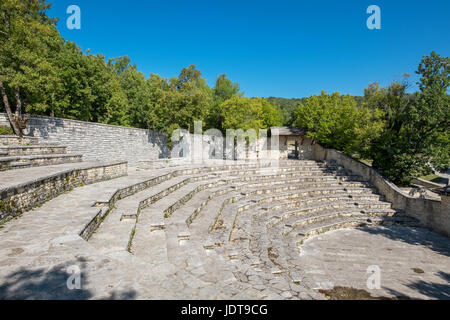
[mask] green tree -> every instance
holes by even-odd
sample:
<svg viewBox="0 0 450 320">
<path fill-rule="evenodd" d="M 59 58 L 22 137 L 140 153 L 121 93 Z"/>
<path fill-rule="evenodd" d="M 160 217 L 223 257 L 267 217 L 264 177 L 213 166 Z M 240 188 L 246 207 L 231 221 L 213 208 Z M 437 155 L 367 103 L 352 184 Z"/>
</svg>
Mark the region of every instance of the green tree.
<svg viewBox="0 0 450 320">
<path fill-rule="evenodd" d="M 108 62 L 108 66 L 116 73 L 122 89 L 126 97 L 127 104 L 125 113 L 127 114 L 126 120 L 124 119 L 125 124 L 131 125 L 135 127 L 144 128 L 148 128 L 148 118 L 150 115 L 150 89 L 143 73 L 139 72 L 136 65 L 131 65 L 129 57 L 119 57 L 121 58 L 111 59 Z"/>
<path fill-rule="evenodd" d="M 294 125 L 307 129 L 309 136 L 325 146 L 335 148 L 343 151 L 351 155 L 363 156 L 367 151 L 370 145 L 371 140 L 375 138 L 379 133 L 382 127 L 382 123 L 379 119 L 382 113 L 378 110 L 373 111 L 366 107 L 362 107 L 358 108 L 355 99 L 349 95 L 341 96 L 338 92 L 329 95 L 322 91 L 321 95 L 308 98 L 298 108 L 295 114 L 295 118 Z"/>
<path fill-rule="evenodd" d="M 58 53 L 52 61 L 54 63 L 58 80 L 57 84 L 51 88 L 53 90 L 45 90 L 46 99 L 40 108 L 31 107 L 30 111 L 35 113 L 80 120 L 122 125 L 131 125 L 128 109 L 129 104 L 122 88 L 117 74 L 109 67 L 105 63 L 105 58 L 101 55 L 83 54 L 82 50 L 73 42 L 66 42 L 61 47 Z"/>
<path fill-rule="evenodd" d="M 431 173 L 433 167 L 445 171 L 449 166 L 450 145 L 449 144 L 450 129 L 449 98 L 447 92 L 449 84 L 450 59 L 432 52 L 430 56 L 424 56 L 416 72 L 421 76 L 419 84 L 420 92 L 415 95 L 406 95 L 406 85 L 401 83 L 394 83 L 386 90 L 383 98 L 379 100 L 380 108 L 385 109 L 385 125 L 381 136 L 373 142 L 371 149 L 373 165 L 394 182 L 400 185 L 408 185 L 413 177 Z"/>
<path fill-rule="evenodd" d="M 271 97 L 270 97 L 266 99 L 272 104 L 278 107 L 281 111 L 283 119 L 283 125 L 288 126 L 292 126 L 295 120 L 295 113 L 298 108 L 299 104 L 306 101 L 306 98 L 296 99 L 297 98 L 291 99 Z"/>
<path fill-rule="evenodd" d="M 207 128 L 216 128 L 220 130 L 224 130 L 223 125 L 224 119 L 221 110 L 221 104 L 225 101 L 235 96 L 241 96 L 244 94 L 240 91 L 240 87 L 238 83 L 234 83 L 229 79 L 227 78 L 225 74 L 222 74 L 217 77 L 215 88 L 213 90 L 213 100 L 209 107 L 208 114 L 206 118 L 206 124 Z"/>
<path fill-rule="evenodd" d="M 275 126 L 282 126 L 283 124 L 283 114 L 280 108 L 272 104 L 266 99 L 261 98 L 257 98 L 261 104 L 262 109 L 262 113 L 263 127 L 265 128 L 269 128 Z"/>
<path fill-rule="evenodd" d="M 223 120 L 222 128 L 224 132 L 228 129 L 241 129 L 244 131 L 251 129 L 255 130 L 257 135 L 259 134 L 259 129 L 268 129 L 272 126 L 279 125 L 282 123 L 282 116 L 280 110 L 276 107 L 272 105 L 264 98 L 251 98 L 238 96 L 234 96 L 220 104 L 221 116 Z M 245 137 L 248 142 L 253 139 L 251 137 Z"/>
<path fill-rule="evenodd" d="M 229 79 L 226 76 L 226 74 L 222 74 L 218 76 L 214 90 L 214 98 L 220 103 L 233 97 L 234 96 L 242 96 L 242 93 L 240 91 L 240 87 L 238 83 L 234 83 Z"/>
<path fill-rule="evenodd" d="M 147 81 L 149 88 L 149 114 L 148 118 L 150 128 L 156 130 L 165 131 L 169 137 L 173 130 L 179 128 L 185 128 L 192 132 L 194 121 L 204 121 L 207 116 L 209 107 L 212 101 L 212 90 L 208 87 L 204 78 L 202 78 L 201 73 L 193 64 L 181 71 L 179 77 L 173 77 L 168 81 L 153 73 Z"/>
<path fill-rule="evenodd" d="M 243 129 L 243 130 L 264 128 L 263 112 L 262 103 L 262 99 L 255 99 L 244 97 L 235 96 L 225 101 L 220 105 L 222 116 L 224 120 L 223 125 L 223 129 Z"/>
</svg>

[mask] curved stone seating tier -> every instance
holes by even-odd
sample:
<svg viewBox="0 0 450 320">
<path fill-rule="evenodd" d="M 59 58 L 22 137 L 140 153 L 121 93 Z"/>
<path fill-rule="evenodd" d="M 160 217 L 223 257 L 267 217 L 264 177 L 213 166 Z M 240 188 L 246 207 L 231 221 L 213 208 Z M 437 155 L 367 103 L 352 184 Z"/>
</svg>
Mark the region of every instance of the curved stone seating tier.
<svg viewBox="0 0 450 320">
<path fill-rule="evenodd" d="M 127 174 L 127 162 L 109 162 L 105 163 L 95 162 L 79 162 L 41 167 L 35 167 L 18 170 L 12 170 L 0 172 L 0 222 L 3 222 L 19 215 L 63 193 L 80 186 L 123 176 Z"/>
<path fill-rule="evenodd" d="M 29 168 L 30 167 L 55 165 L 60 164 L 82 162 L 82 154 L 67 154 L 67 147 L 53 144 L 39 144 L 37 138 L 29 137 L 24 137 L 20 138 L 16 136 L 0 136 L 0 171 Z"/>
<path fill-rule="evenodd" d="M 0 157 L 0 171 L 10 170 L 14 169 L 25 168 L 40 166 L 54 165 L 59 164 L 81 162 L 82 160 L 82 154 L 44 154 L 42 155 L 33 155 L 5 157 Z"/>
<path fill-rule="evenodd" d="M 12 146 L 20 145 L 29 146 L 38 144 L 38 139 L 33 137 L 23 137 L 21 138 L 17 136 L 11 135 L 0 135 L 0 144 L 1 146 L 5 146 L 14 145 Z"/>
<path fill-rule="evenodd" d="M 66 154 L 67 147 L 63 146 L 47 146 L 41 145 L 19 146 L 0 146 L 0 156 L 16 156 L 33 155 L 56 154 Z"/>
<path fill-rule="evenodd" d="M 98 199 L 99 213 L 81 234 L 96 250 L 103 253 L 120 252 L 130 254 L 148 263 L 149 268 L 164 265 L 168 273 L 182 273 L 188 271 L 195 276 L 195 281 L 220 283 L 224 288 L 248 288 L 265 289 L 268 297 L 283 293 L 285 298 L 320 298 L 304 283 L 300 259 L 301 245 L 309 237 L 335 229 L 377 224 L 391 224 L 419 226 L 416 220 L 409 217 L 404 213 L 391 209 L 391 205 L 360 177 L 339 166 L 309 161 L 281 161 L 278 168 L 269 163 L 253 163 L 220 166 L 167 168 L 156 170 L 154 177 L 112 192 L 107 199 Z"/>
<path fill-rule="evenodd" d="M 67 147 L 55 144 L 39 143 L 38 139 L 33 137 L 0 136 L 0 222 L 4 222 L 38 206 L 54 198 L 63 193 L 80 186 L 127 175 L 127 163 L 121 161 L 95 162 L 82 163 L 82 154 L 67 153 Z"/>
</svg>

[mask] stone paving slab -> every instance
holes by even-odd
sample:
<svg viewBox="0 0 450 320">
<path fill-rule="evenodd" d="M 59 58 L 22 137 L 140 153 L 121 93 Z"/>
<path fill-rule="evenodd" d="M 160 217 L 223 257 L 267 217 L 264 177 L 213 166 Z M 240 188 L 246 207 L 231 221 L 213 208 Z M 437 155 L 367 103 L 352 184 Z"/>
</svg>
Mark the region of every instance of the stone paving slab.
<svg viewBox="0 0 450 320">
<path fill-rule="evenodd" d="M 377 227 L 339 231 L 313 237 L 302 246 L 300 255 L 294 238 L 280 238 L 283 229 L 269 223 L 270 217 L 280 214 L 280 210 L 260 210 L 265 204 L 251 201 L 267 199 L 267 195 L 243 196 L 242 192 L 225 185 L 199 192 L 179 205 L 164 219 L 164 211 L 199 186 L 210 181 L 196 181 L 180 188 L 142 210 L 135 224 L 135 238 L 130 253 L 126 248 L 134 223 L 133 219 L 122 220 L 121 211 L 113 208 L 89 242 L 77 236 L 85 225 L 102 209 L 94 204 L 107 203 L 115 191 L 144 182 L 182 167 L 154 170 L 140 170 L 129 167 L 128 176 L 81 187 L 60 196 L 0 227 L 0 299 L 250 299 L 325 299 L 316 289 L 339 285 L 365 289 L 367 265 L 378 264 L 382 271 L 382 290 L 373 294 L 388 296 L 409 296 L 415 298 L 446 298 L 448 294 L 449 272 L 450 240 L 422 229 Z M 68 290 L 66 283 L 72 266 L 80 267 L 82 290 Z M 171 185 L 169 180 L 115 203 L 118 209 L 133 199 L 139 200 L 155 190 Z M 210 192 L 223 188 L 228 192 L 210 200 L 190 226 L 186 221 L 196 208 L 204 203 Z M 283 187 L 274 191 L 273 208 L 287 204 L 296 199 L 283 199 Z M 222 207 L 225 229 L 219 228 L 210 233 L 210 227 Z M 243 238 L 229 239 L 228 235 L 234 225 L 242 229 Z M 241 212 L 240 218 L 236 219 L 237 210 L 247 204 L 248 208 Z M 223 206 L 224 201 L 234 195 L 237 199 Z M 153 227 L 160 220 L 165 224 L 163 228 Z M 219 181 L 222 174 L 212 177 L 211 181 Z M 310 203 L 312 194 L 307 194 L 305 204 Z M 257 188 L 270 189 L 270 186 L 253 186 Z M 267 174 L 266 170 L 261 170 L 260 175 Z"/>
<path fill-rule="evenodd" d="M 368 291 L 374 296 L 392 297 L 405 296 L 415 299 L 450 299 L 450 239 L 424 229 L 419 229 L 403 227 L 363 227 L 365 228 L 338 230 L 311 238 L 302 245 L 300 259 L 308 281 L 313 288 L 320 289 L 330 289 L 336 286 L 351 287 Z M 367 268 L 374 265 L 379 266 L 381 273 L 381 289 L 367 289 L 367 283 L 368 276 Z"/>
<path fill-rule="evenodd" d="M 18 186 L 39 180 L 66 172 L 78 169 L 83 169 L 97 166 L 101 166 L 108 165 L 108 163 L 102 162 L 80 162 L 76 163 L 70 163 L 55 165 L 36 167 L 26 168 L 18 170 L 12 170 L 4 171 L 0 172 L 0 189 Z"/>
</svg>

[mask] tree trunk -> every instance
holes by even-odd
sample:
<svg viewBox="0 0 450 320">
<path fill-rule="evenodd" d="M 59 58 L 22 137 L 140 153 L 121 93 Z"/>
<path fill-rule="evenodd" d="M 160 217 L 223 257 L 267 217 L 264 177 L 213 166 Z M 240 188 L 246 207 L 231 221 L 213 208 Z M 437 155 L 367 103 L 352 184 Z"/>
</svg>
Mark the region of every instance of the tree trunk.
<svg viewBox="0 0 450 320">
<path fill-rule="evenodd" d="M 16 119 L 21 119 L 22 113 L 22 105 L 20 95 L 20 90 L 17 86 L 15 90 L 16 104 L 16 109 L 15 113 L 16 115 Z"/>
<path fill-rule="evenodd" d="M 14 116 L 11 110 L 9 103 L 8 97 L 7 97 L 5 88 L 1 79 L 0 80 L 0 91 L 2 95 L 4 105 L 10 122 L 16 135 L 22 137 L 22 135 L 21 131 L 14 120 Z"/>
</svg>

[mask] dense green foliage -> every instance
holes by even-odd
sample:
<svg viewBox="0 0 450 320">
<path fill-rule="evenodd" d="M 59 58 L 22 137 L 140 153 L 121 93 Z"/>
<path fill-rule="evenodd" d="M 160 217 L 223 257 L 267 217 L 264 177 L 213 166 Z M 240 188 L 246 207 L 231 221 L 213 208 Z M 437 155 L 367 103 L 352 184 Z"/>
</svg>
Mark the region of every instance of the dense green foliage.
<svg viewBox="0 0 450 320">
<path fill-rule="evenodd" d="M 43 0 L 29 0 L 25 1 L 5 0 L 0 3 L 0 87 L 4 89 L 2 93 L 3 106 L 12 119 L 14 115 L 11 105 L 15 105 L 16 113 L 19 117 L 23 108 L 29 113 L 119 125 L 153 129 L 170 133 L 175 129 L 180 127 L 192 130 L 195 120 L 203 121 L 205 129 L 214 128 L 225 129 L 224 125 L 235 116 L 227 113 L 238 109 L 249 102 L 258 112 L 247 115 L 244 122 L 253 124 L 255 129 L 266 127 L 272 124 L 281 124 L 281 111 L 262 99 L 251 99 L 242 97 L 239 84 L 234 83 L 223 74 L 218 77 L 215 88 L 210 88 L 199 70 L 193 65 L 182 69 L 178 77 L 166 79 L 154 74 L 147 78 L 133 65 L 128 57 L 121 57 L 105 61 L 105 57 L 101 55 L 84 54 L 75 43 L 63 41 L 55 26 L 56 21 L 50 19 L 44 14 L 49 5 Z M 20 131 L 19 125 L 14 131 Z M 258 117 L 250 120 L 251 116 Z"/>
<path fill-rule="evenodd" d="M 282 113 L 282 117 L 283 125 L 288 126 L 292 126 L 295 120 L 294 114 L 300 104 L 300 103 L 305 102 L 306 98 L 299 99 L 297 98 L 290 99 L 273 97 L 270 97 L 266 99 L 272 104 L 280 108 Z"/>
<path fill-rule="evenodd" d="M 379 135 L 382 128 L 382 124 L 380 119 L 382 111 L 377 110 L 374 112 L 367 107 L 357 107 L 356 101 L 352 96 L 346 95 L 342 96 L 338 93 L 334 93 L 330 95 L 323 92 L 318 96 L 313 96 L 305 100 L 298 108 L 295 114 L 295 119 L 294 125 L 307 128 L 311 137 L 328 147 L 332 147 L 343 151 L 351 155 L 356 153 L 366 155 L 371 141 L 373 139 Z"/>
<path fill-rule="evenodd" d="M 450 100 L 447 92 L 450 82 L 450 59 L 432 52 L 431 56 L 424 56 L 416 73 L 421 76 L 419 84 L 420 91 L 413 95 L 405 94 L 407 83 L 393 83 L 390 87 L 381 89 L 377 88 L 367 97 L 372 105 L 384 111 L 384 127 L 381 135 L 374 140 L 371 147 L 371 155 L 374 167 L 378 168 L 381 172 L 398 184 L 405 185 L 409 184 L 412 178 L 424 175 L 430 174 L 433 168 L 439 170 L 446 171 L 450 164 Z"/>
<path fill-rule="evenodd" d="M 313 96 L 301 103 L 296 112 L 294 124 L 308 129 L 310 136 L 326 146 L 336 148 L 356 157 L 374 160 L 371 164 L 398 185 L 408 185 L 413 177 L 430 174 L 433 169 L 446 171 L 450 164 L 450 117 L 448 88 L 450 83 L 450 59 L 432 52 L 430 56 L 424 56 L 416 73 L 421 76 L 419 84 L 420 91 L 414 94 L 405 93 L 409 82 L 393 83 L 387 88 L 382 88 L 376 83 L 369 85 L 362 100 L 358 102 L 352 96 L 340 96 L 338 92 L 328 96 L 324 91 L 320 96 Z"/>
<path fill-rule="evenodd" d="M 22 115 L 22 110 L 35 114 L 151 129 L 165 132 L 170 135 L 175 128 L 186 128 L 192 132 L 194 121 L 202 121 L 204 129 L 217 128 L 223 131 L 227 129 L 257 129 L 283 125 L 294 125 L 306 128 L 309 136 L 326 146 L 336 148 L 359 158 L 369 159 L 386 176 L 402 186 L 408 184 L 412 177 L 429 174 L 432 168 L 443 170 L 449 167 L 450 141 L 449 98 L 448 94 L 449 78 L 449 59 L 433 53 L 423 58 L 417 71 L 421 78 L 418 84 L 420 91 L 414 94 L 406 93 L 407 82 L 393 84 L 383 89 L 376 83 L 369 85 L 363 97 L 326 93 L 301 99 L 265 98 L 245 98 L 239 84 L 231 81 L 225 74 L 219 75 L 214 88 L 210 88 L 194 64 L 182 69 L 177 77 L 167 79 L 155 74 L 146 77 L 128 57 L 113 58 L 106 61 L 104 56 L 85 53 L 74 43 L 65 41 L 56 29 L 56 21 L 47 17 L 46 11 L 49 7 L 45 0 L 1 0 L 0 5 L 0 90 L 1 98 L 0 110 L 5 109 L 13 125 L 14 133 L 20 134 L 28 118 Z"/>
</svg>

